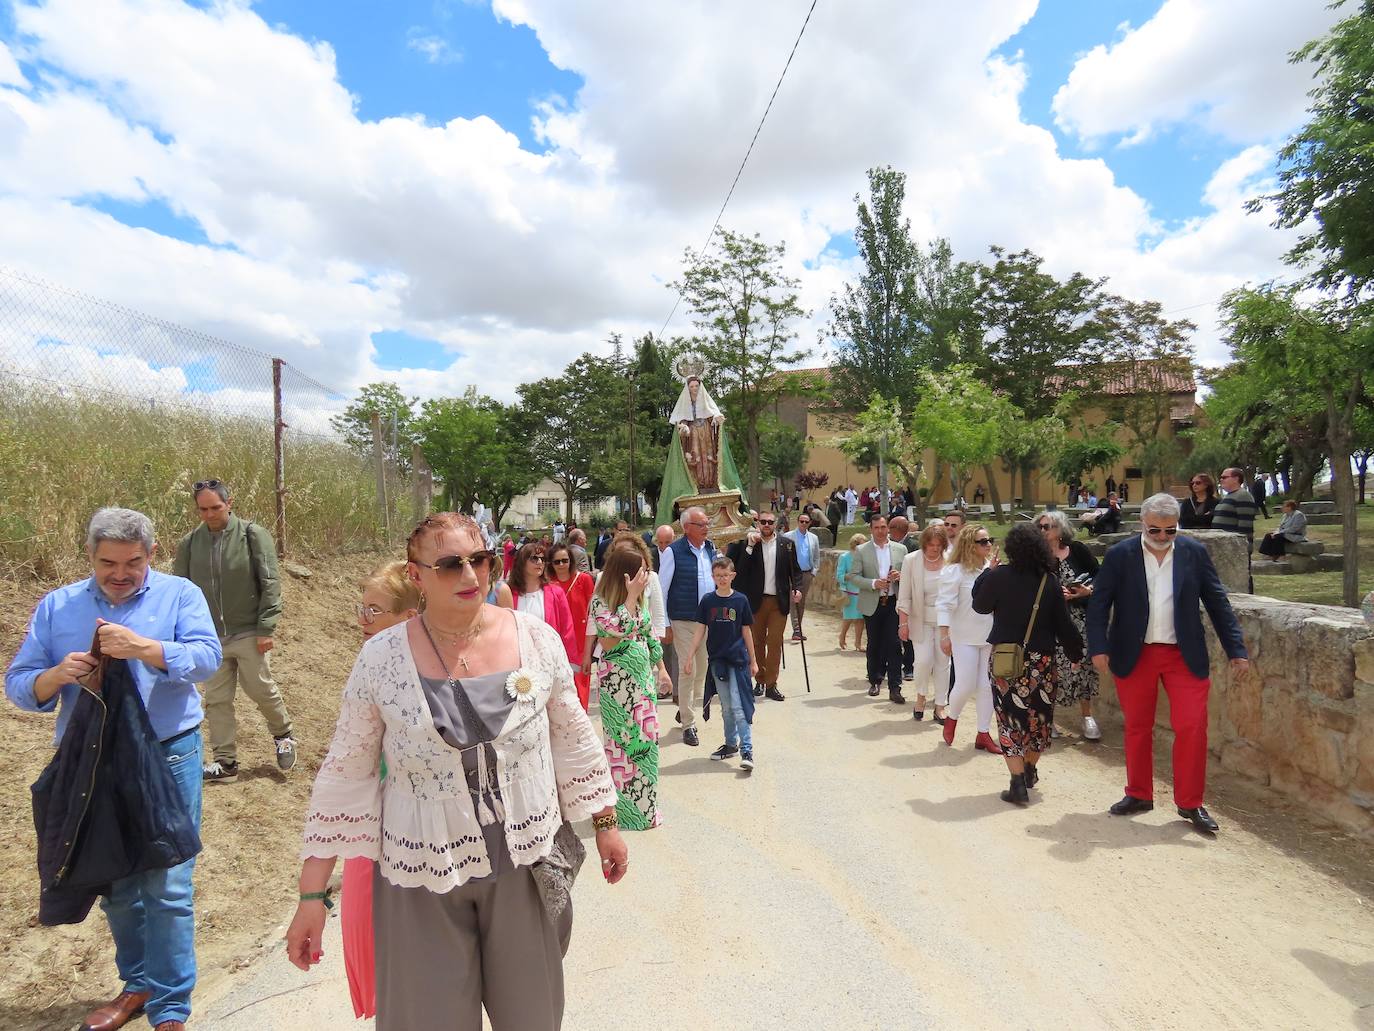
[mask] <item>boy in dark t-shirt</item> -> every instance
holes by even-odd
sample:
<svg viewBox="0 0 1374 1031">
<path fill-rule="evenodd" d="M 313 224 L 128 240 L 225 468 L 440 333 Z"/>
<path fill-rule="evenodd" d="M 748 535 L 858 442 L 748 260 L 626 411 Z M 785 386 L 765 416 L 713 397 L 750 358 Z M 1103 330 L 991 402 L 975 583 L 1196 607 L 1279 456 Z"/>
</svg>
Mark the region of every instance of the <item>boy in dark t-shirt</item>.
<svg viewBox="0 0 1374 1031">
<path fill-rule="evenodd" d="M 742 768 L 748 772 L 754 768 L 752 733 L 751 727 L 754 707 L 752 684 L 758 670 L 752 634 L 743 631 L 753 623 L 752 610 L 745 595 L 733 589 L 734 563 L 721 555 L 712 562 L 712 577 L 717 589 L 701 599 L 695 617 L 699 626 L 690 647 L 685 654 L 682 675 L 690 677 L 692 658 L 705 635 L 708 672 L 706 687 L 707 705 L 713 694 L 720 697 L 725 743 L 710 756 L 718 761 L 740 754 Z"/>
</svg>

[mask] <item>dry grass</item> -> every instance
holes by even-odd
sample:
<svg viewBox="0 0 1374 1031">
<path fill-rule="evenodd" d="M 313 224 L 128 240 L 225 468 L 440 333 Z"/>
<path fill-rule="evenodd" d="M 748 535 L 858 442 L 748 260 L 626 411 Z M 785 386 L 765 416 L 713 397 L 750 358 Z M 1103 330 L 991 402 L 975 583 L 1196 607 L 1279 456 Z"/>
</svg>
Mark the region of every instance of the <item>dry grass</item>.
<svg viewBox="0 0 1374 1031">
<path fill-rule="evenodd" d="M 258 421 L 223 418 L 165 406 L 145 410 L 129 400 L 86 395 L 61 396 L 12 384 L 0 384 L 0 570 L 44 580 L 70 580 L 85 574 L 82 546 L 85 525 L 97 506 L 116 505 L 138 509 L 153 518 L 164 555 L 171 553 L 181 536 L 196 525 L 188 492 L 193 481 L 212 477 L 226 480 L 235 492 L 236 512 L 272 527 L 275 519 L 272 426 Z M 286 463 L 288 540 L 291 552 L 304 555 L 380 545 L 373 474 L 367 464 L 341 444 L 326 439 L 288 436 Z"/>
<path fill-rule="evenodd" d="M 240 968 L 266 948 L 279 948 L 280 925 L 292 914 L 301 830 L 313 778 L 331 737 L 341 690 L 361 641 L 351 616 L 357 581 L 385 555 L 351 555 L 316 564 L 309 581 L 284 577 L 284 615 L 273 654 L 274 668 L 302 747 L 297 768 L 288 776 L 277 771 L 271 738 L 259 713 L 241 694 L 238 701 L 240 781 L 206 789 L 202 833 L 204 847 L 196 869 L 197 954 L 200 970 L 199 998 L 218 979 Z M 50 759 L 53 716 L 22 712 L 7 704 L 0 711 L 0 768 L 6 771 L 0 798 L 0 865 L 9 875 L 0 881 L 0 1027 L 10 1031 L 75 1027 L 84 1013 L 119 990 L 108 927 L 98 908 L 80 926 L 53 928 L 28 927 L 37 910 L 38 886 L 29 786 Z M 0 578 L 0 662 L 6 662 L 18 646 L 34 604 L 55 584 Z"/>
</svg>

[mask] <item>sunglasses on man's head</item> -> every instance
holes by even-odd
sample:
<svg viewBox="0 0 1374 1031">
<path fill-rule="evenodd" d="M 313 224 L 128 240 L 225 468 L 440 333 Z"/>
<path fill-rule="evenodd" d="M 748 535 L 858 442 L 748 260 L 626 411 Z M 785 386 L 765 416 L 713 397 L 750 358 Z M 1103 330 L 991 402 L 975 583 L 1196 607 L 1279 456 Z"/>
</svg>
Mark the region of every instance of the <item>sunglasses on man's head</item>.
<svg viewBox="0 0 1374 1031">
<path fill-rule="evenodd" d="M 488 571 L 496 555 L 491 551 L 477 551 L 468 556 L 450 555 L 437 558 L 434 563 L 429 563 L 413 560 L 416 565 L 434 570 L 440 576 L 459 576 L 469 565 L 477 575 Z"/>
<path fill-rule="evenodd" d="M 1148 534 L 1154 536 L 1164 535 L 1173 536 L 1178 533 L 1178 526 L 1162 527 L 1157 527 L 1151 526 L 1145 528 Z"/>
<path fill-rule="evenodd" d="M 193 491 L 197 493 L 206 489 L 214 489 L 223 485 L 222 481 L 215 479 L 206 479 L 208 480 L 198 481 L 193 484 Z"/>
</svg>

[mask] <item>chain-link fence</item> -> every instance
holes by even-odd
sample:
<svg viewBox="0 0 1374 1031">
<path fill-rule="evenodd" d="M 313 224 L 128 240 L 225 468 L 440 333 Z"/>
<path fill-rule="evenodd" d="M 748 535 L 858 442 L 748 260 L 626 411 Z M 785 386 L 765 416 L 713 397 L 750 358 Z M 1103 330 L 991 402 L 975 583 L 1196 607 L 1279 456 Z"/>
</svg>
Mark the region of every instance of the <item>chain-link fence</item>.
<svg viewBox="0 0 1374 1031">
<path fill-rule="evenodd" d="M 0 564 L 54 576 L 80 556 L 81 533 L 93 509 L 115 503 L 143 510 L 155 519 L 164 552 L 194 523 L 189 489 L 195 481 L 217 477 L 231 486 L 238 514 L 276 529 L 279 548 L 310 552 L 384 542 L 399 523 L 395 505 L 410 503 L 390 446 L 363 453 L 347 445 L 336 427 L 350 398 L 270 355 L 0 266 Z"/>
</svg>

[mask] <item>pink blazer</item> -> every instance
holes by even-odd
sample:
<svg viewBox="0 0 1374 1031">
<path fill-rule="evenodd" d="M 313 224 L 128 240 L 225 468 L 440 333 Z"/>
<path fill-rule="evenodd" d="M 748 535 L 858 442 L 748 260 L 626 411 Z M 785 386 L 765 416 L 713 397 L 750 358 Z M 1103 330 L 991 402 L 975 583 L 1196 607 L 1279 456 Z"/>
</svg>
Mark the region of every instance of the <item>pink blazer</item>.
<svg viewBox="0 0 1374 1031">
<path fill-rule="evenodd" d="M 542 589 L 545 622 L 558 632 L 562 640 L 570 663 L 580 665 L 583 642 L 576 634 L 570 607 L 565 592 L 555 585 L 545 584 Z M 518 601 L 519 593 L 513 590 L 513 595 Z"/>
</svg>

